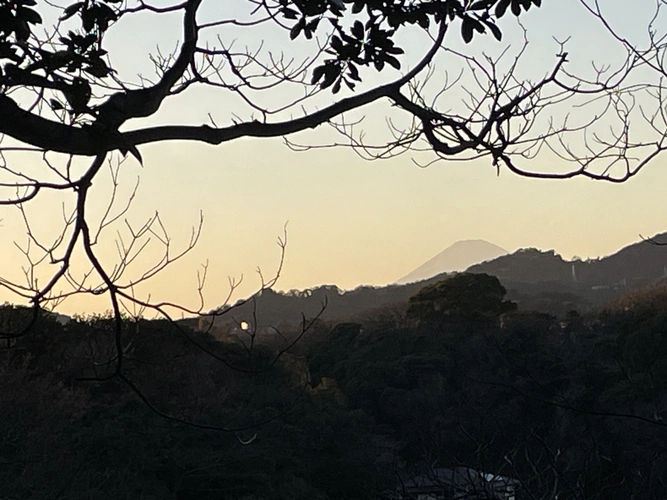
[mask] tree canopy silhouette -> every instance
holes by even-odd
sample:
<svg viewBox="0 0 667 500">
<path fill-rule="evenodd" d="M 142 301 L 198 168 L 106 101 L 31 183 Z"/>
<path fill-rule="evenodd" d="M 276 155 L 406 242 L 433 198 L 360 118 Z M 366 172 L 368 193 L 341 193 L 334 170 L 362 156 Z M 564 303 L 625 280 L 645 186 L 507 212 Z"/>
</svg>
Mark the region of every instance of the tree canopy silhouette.
<svg viewBox="0 0 667 500">
<path fill-rule="evenodd" d="M 499 40 L 503 34 L 495 22 L 509 10 L 517 15 L 535 5 L 541 5 L 541 0 L 425 1 L 398 3 L 387 1 L 249 1 L 255 15 L 246 22 L 233 17 L 202 22 L 197 19 L 204 1 L 190 0 L 163 8 L 142 1 L 125 3 L 119 0 L 86 0 L 61 8 L 37 5 L 36 0 L 21 0 L 5 3 L 0 7 L 4 21 L 0 25 L 0 57 L 4 63 L 1 77 L 0 112 L 4 118 L 0 132 L 32 146 L 73 155 L 96 156 L 116 150 L 130 151 L 139 158 L 138 145 L 167 140 L 192 140 L 218 144 L 245 136 L 265 137 L 286 135 L 319 125 L 344 112 L 383 98 L 389 98 L 401 107 L 427 121 L 433 121 L 426 107 L 411 101 L 401 92 L 432 60 L 450 26 L 459 23 L 462 38 L 469 43 L 475 34 L 489 31 Z M 289 30 L 289 38 L 315 41 L 317 37 L 324 37 L 318 56 L 293 69 L 276 63 L 274 68 L 264 67 L 264 78 L 276 79 L 268 88 L 295 80 L 308 87 L 307 96 L 319 88 L 332 87 L 333 93 L 338 93 L 343 83 L 351 89 L 362 79 L 360 69 L 371 66 L 382 72 L 387 66 L 401 69 L 400 55 L 405 52 L 395 40 L 399 33 L 414 25 L 425 31 L 436 26 L 435 42 L 411 70 L 393 82 L 333 103 L 317 112 L 287 121 L 250 120 L 225 127 L 183 125 L 141 128 L 121 132 L 120 127 L 130 120 L 153 115 L 167 99 L 194 85 L 212 85 L 242 95 L 260 87 L 246 73 L 250 66 L 263 66 L 253 55 L 234 52 L 224 45 L 214 49 L 200 41 L 204 33 L 214 29 L 226 31 L 228 26 L 245 26 L 256 29 L 267 22 Z M 133 89 L 121 82 L 105 48 L 106 35 L 126 18 L 141 12 L 160 14 L 180 11 L 183 19 L 180 48 L 174 56 L 156 60 L 158 81 Z M 46 37 L 40 33 L 46 11 L 59 10 L 57 25 L 46 28 Z M 15 92 L 20 89 L 35 94 L 33 106 Z M 238 80 L 233 83 L 219 73 L 226 64 Z M 509 103 L 496 114 L 511 112 L 519 103 Z M 465 150 L 474 146 L 463 144 L 456 149 Z"/>
<path fill-rule="evenodd" d="M 502 314 L 516 309 L 516 304 L 510 301 L 504 301 L 506 290 L 495 276 L 480 274 L 461 273 L 425 287 L 409 299 L 408 308 L 408 315 L 426 322 L 460 322 L 464 324 L 483 324 L 495 321 Z"/>
</svg>

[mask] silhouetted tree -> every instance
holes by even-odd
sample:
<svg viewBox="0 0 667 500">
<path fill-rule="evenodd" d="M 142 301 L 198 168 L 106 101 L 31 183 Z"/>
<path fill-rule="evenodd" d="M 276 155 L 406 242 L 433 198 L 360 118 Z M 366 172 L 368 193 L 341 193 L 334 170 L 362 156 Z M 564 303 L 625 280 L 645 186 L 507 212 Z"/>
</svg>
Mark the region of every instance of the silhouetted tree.
<svg viewBox="0 0 667 500">
<path fill-rule="evenodd" d="M 424 322 L 440 322 L 445 321 L 469 324 L 487 324 L 492 323 L 502 314 L 516 309 L 516 304 L 504 300 L 506 290 L 495 276 L 484 274 L 461 273 L 425 287 L 409 299 L 407 314 Z"/>
</svg>

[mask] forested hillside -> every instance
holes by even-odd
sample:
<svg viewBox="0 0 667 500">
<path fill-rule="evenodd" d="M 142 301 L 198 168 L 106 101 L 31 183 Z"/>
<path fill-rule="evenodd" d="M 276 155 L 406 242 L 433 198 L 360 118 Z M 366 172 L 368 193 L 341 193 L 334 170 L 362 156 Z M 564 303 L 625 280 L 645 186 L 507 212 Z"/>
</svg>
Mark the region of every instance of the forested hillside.
<svg viewBox="0 0 667 500">
<path fill-rule="evenodd" d="M 591 313 L 597 312 L 603 304 L 635 288 L 657 283 L 667 275 L 667 254 L 662 246 L 646 241 L 640 241 L 602 259 L 567 261 L 554 251 L 543 251 L 532 248 L 525 249 L 470 267 L 466 272 L 489 274 L 497 277 L 507 290 L 509 298 L 516 302 L 525 310 L 538 310 L 561 316 L 572 310 Z M 221 310 L 230 309 L 229 313 L 217 318 L 213 324 L 195 319 L 186 319 L 183 324 L 194 329 L 200 329 L 223 336 L 245 321 L 262 330 L 276 327 L 289 328 L 300 323 L 304 314 L 311 317 L 321 313 L 322 318 L 333 322 L 361 321 L 366 317 L 380 315 L 399 308 L 421 288 L 446 278 L 448 274 L 442 274 L 420 282 L 399 285 L 377 286 L 363 286 L 347 291 L 332 285 L 324 285 L 310 289 L 281 292 L 268 289 L 248 301 L 240 301 L 232 308 L 224 305 Z M 665 235 L 656 235 L 653 240 L 659 242 L 665 239 Z"/>
<path fill-rule="evenodd" d="M 285 331 L 284 344 L 259 338 L 253 345 L 230 339 L 224 342 L 164 321 L 129 322 L 123 336 L 126 380 L 113 376 L 114 337 L 111 320 L 101 317 L 74 320 L 64 326 L 45 315 L 30 334 L 3 345 L 0 354 L 0 415 L 0 498 L 56 498 L 300 499 L 387 498 L 399 491 L 402 480 L 435 467 L 465 466 L 516 479 L 521 484 L 518 498 L 665 499 L 667 390 L 662 382 L 667 376 L 667 287 L 658 286 L 624 295 L 595 314 L 571 313 L 558 317 L 538 311 L 518 310 L 491 276 L 459 279 L 425 288 L 399 307 L 350 322 L 315 321 L 290 351 L 281 352 L 301 331 Z M 26 311 L 6 305 L 2 310 L 2 325 L 20 325 Z M 481 300 L 468 302 L 464 288 Z"/>
</svg>

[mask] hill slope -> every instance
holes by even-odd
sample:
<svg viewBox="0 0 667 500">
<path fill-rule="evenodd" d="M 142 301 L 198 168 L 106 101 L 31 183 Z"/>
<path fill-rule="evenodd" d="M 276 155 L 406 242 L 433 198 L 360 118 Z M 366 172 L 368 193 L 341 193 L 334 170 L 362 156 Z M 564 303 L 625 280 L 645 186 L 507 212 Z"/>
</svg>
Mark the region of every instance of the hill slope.
<svg viewBox="0 0 667 500">
<path fill-rule="evenodd" d="M 641 241 L 630 245 L 609 256 L 600 259 L 567 261 L 553 251 L 544 252 L 536 249 L 522 249 L 510 255 L 502 256 L 492 261 L 474 265 L 468 268 L 468 272 L 493 274 L 503 281 L 534 283 L 555 282 L 568 285 L 576 285 L 588 288 L 610 287 L 620 285 L 626 287 L 645 285 L 667 276 L 667 246 L 653 244 L 647 241 Z M 652 240 L 660 242 L 667 241 L 667 233 L 655 236 Z"/>
</svg>

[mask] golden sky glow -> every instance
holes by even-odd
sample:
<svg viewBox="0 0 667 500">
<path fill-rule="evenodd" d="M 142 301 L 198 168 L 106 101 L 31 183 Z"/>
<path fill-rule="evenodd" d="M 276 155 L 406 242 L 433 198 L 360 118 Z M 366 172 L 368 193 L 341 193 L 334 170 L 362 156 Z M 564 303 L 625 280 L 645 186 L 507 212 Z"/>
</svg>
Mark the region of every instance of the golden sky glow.
<svg viewBox="0 0 667 500">
<path fill-rule="evenodd" d="M 196 275 L 199 264 L 208 261 L 208 280 L 205 295 L 207 308 L 217 307 L 228 292 L 227 276 L 246 276 L 237 298 L 257 288 L 256 266 L 269 277 L 278 265 L 279 249 L 275 242 L 288 221 L 288 242 L 285 265 L 277 289 L 305 288 L 327 283 L 348 289 L 363 284 L 388 284 L 400 278 L 457 240 L 482 238 L 511 251 L 523 247 L 552 248 L 567 258 L 605 256 L 645 236 L 667 230 L 667 172 L 660 157 L 638 177 L 618 186 L 588 180 L 544 181 L 521 178 L 502 170 L 500 177 L 487 160 L 468 163 L 438 163 L 427 168 L 417 167 L 408 155 L 385 161 L 367 162 L 346 148 L 293 152 L 279 140 L 240 140 L 217 147 L 183 143 L 166 143 L 142 147 L 144 167 L 129 159 L 121 167 L 121 194 L 128 196 L 138 176 L 141 180 L 136 199 L 126 218 L 136 227 L 158 210 L 176 247 L 187 244 L 191 227 L 198 224 L 200 210 L 204 215 L 203 233 L 198 245 L 187 257 L 152 280 L 144 291 L 153 297 L 197 306 Z M 554 43 L 547 52 L 550 24 L 557 20 L 574 35 L 568 46 L 573 66 L 583 66 L 598 57 L 615 57 L 589 27 L 575 1 L 544 0 L 544 7 L 528 14 L 524 21 L 530 33 L 537 32 L 535 64 L 548 64 L 558 49 Z M 0 256 L 5 276 L 20 277 L 24 261 L 13 242 L 23 243 L 26 235 L 16 208 L 1 207 Z M 200 123 L 208 109 L 225 124 L 228 103 L 197 93 L 164 110 L 159 119 L 170 123 Z M 48 233 L 61 219 L 61 200 L 53 199 L 37 202 L 28 209 L 37 231 Z M 109 306 L 95 298 L 66 301 L 59 310 L 68 313 L 106 310 Z M 129 71 L 147 61 L 132 59 L 132 31 L 128 26 L 126 42 L 116 41 L 125 59 L 118 64 Z M 303 143 L 341 140 L 324 129 L 297 137 Z M 366 126 L 373 130 L 383 125 L 382 106 L 370 110 Z M 109 185 L 100 179 L 93 185 L 101 206 L 109 193 Z M 137 261 L 137 270 L 160 257 L 152 246 Z M 113 232 L 100 242 L 109 259 L 114 253 Z M 537 156 L 535 166 L 552 168 L 553 158 Z M 147 32 L 160 42 L 167 29 L 155 27 Z M 611 12 L 621 12 L 621 1 L 609 2 Z M 0 300 L 18 301 L 0 289 Z M 149 40 L 139 45 L 153 47 Z"/>
</svg>

